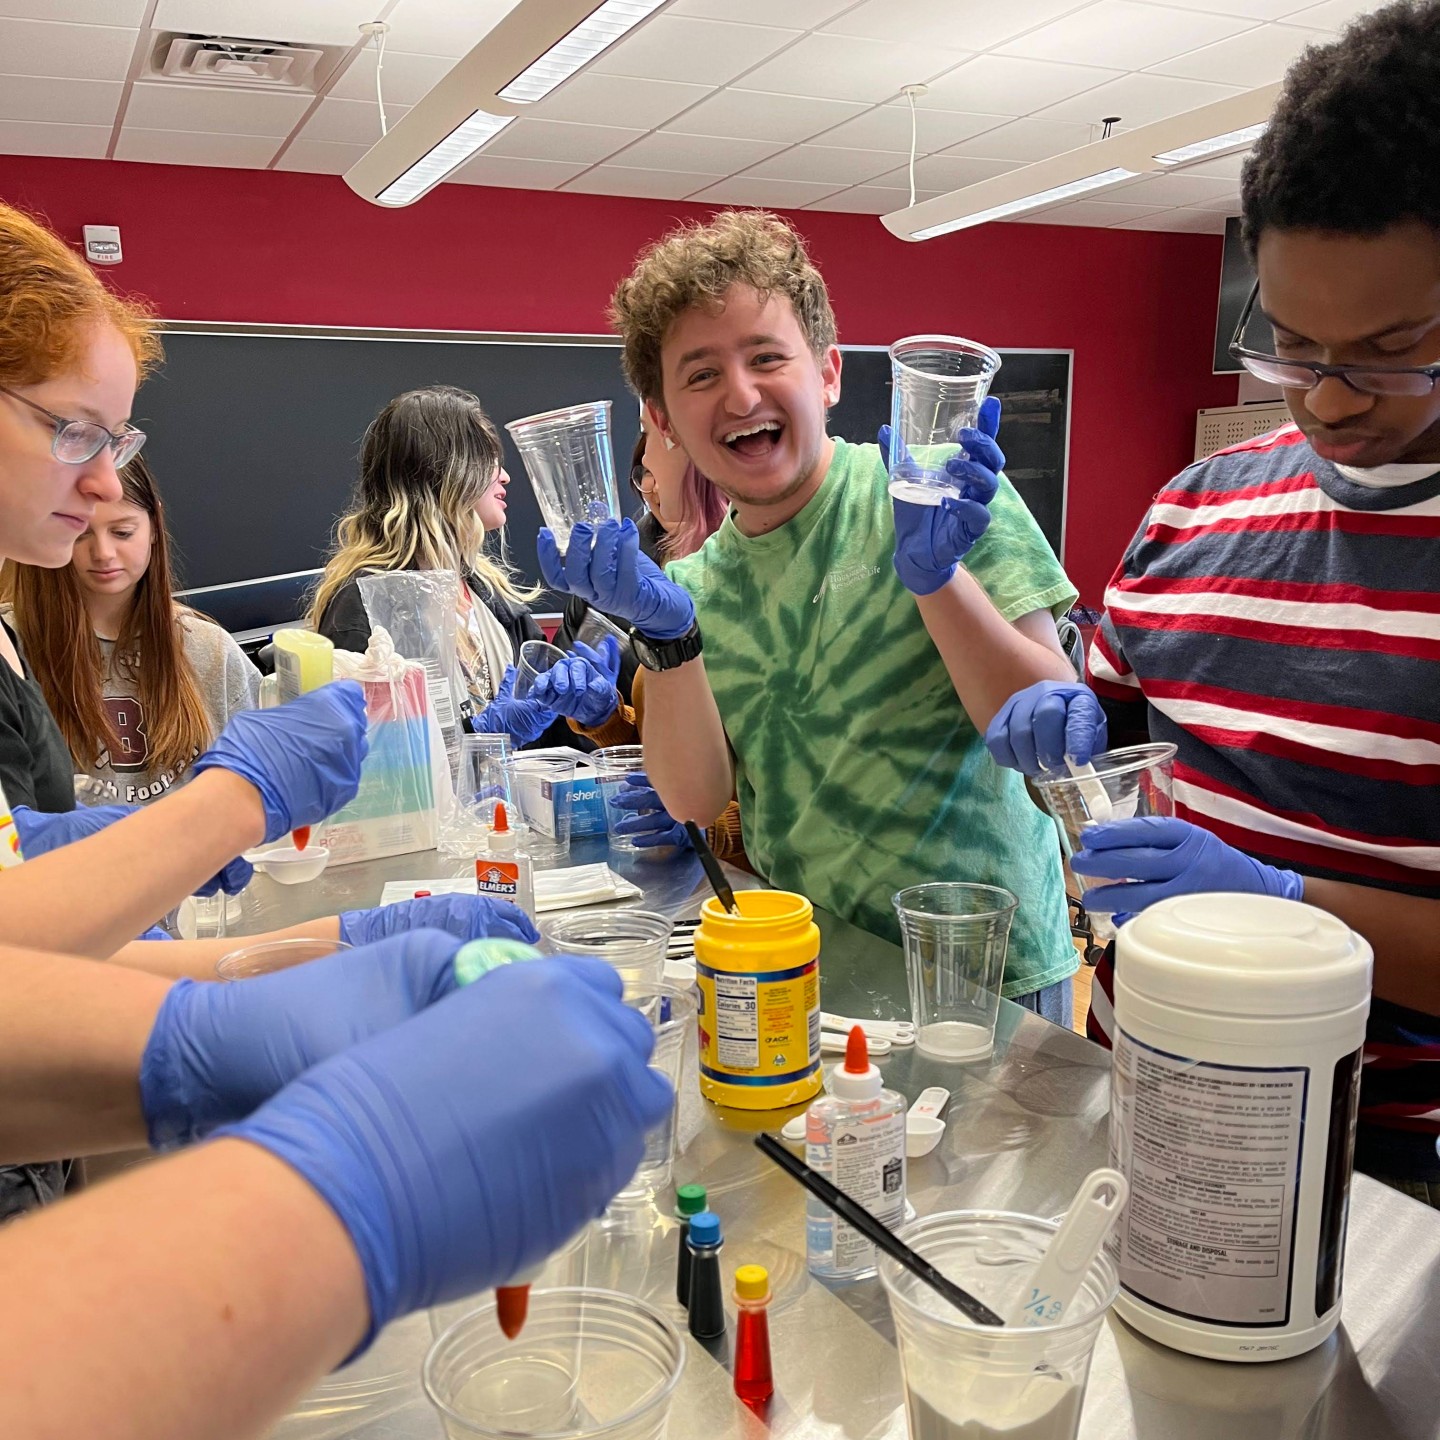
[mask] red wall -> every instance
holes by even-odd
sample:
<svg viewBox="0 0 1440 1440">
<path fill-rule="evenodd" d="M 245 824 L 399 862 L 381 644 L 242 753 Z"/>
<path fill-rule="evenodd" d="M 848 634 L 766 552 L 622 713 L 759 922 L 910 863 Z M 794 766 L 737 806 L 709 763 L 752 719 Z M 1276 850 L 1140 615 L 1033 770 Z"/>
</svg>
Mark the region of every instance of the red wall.
<svg viewBox="0 0 1440 1440">
<path fill-rule="evenodd" d="M 362 202 L 336 176 L 0 155 L 0 198 L 40 212 L 77 244 L 84 223 L 119 224 L 126 258 L 114 277 L 124 288 L 147 295 L 163 317 L 178 319 L 575 333 L 603 332 L 606 298 L 641 246 L 682 217 L 702 216 L 704 208 L 680 203 L 449 185 L 407 209 L 388 211 Z M 1196 409 L 1235 401 L 1235 381 L 1210 375 L 1220 260 L 1218 237 L 998 224 L 915 245 L 894 240 L 872 216 L 795 212 L 829 285 L 844 342 L 883 345 L 901 334 L 930 331 L 970 334 L 998 347 L 1075 349 L 1066 566 L 1087 602 L 1098 605 L 1105 582 L 1151 496 L 1191 456 Z"/>
</svg>

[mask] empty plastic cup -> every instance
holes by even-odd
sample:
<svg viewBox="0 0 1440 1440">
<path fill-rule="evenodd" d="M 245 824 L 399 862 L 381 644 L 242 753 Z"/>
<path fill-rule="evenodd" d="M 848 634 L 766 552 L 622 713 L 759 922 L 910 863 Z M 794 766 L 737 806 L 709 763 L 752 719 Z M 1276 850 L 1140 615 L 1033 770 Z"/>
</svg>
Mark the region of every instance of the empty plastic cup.
<svg viewBox="0 0 1440 1440">
<path fill-rule="evenodd" d="M 513 693 L 516 699 L 523 699 L 529 696 L 540 676 L 568 657 L 566 652 L 545 641 L 532 640 L 524 642 L 520 647 Z"/>
<path fill-rule="evenodd" d="M 915 503 L 938 505 L 946 495 L 959 498 L 960 489 L 945 469 L 945 462 L 959 451 L 959 431 L 976 426 L 980 407 L 1002 362 L 996 352 L 976 342 L 946 335 L 919 335 L 900 339 L 889 348 L 892 372 L 891 441 L 887 461 L 890 494 Z"/>
<path fill-rule="evenodd" d="M 923 1053 L 943 1060 L 970 1061 L 987 1058 L 992 1052 L 1009 930 L 1018 900 L 1004 888 L 980 884 L 936 882 L 906 889 L 893 896 L 902 936 L 917 1048 Z"/>
<path fill-rule="evenodd" d="M 610 433 L 611 401 L 597 401 L 543 413 L 510 422 L 506 427 L 519 451 L 546 525 L 552 530 L 561 554 L 566 552 L 574 524 L 621 517 Z"/>
<path fill-rule="evenodd" d="M 516 811 L 527 832 L 523 843 L 535 865 L 554 865 L 568 858 L 571 840 L 575 763 L 573 759 L 520 752 L 504 763 L 510 792 Z"/>
<path fill-rule="evenodd" d="M 1092 757 L 1090 773 L 1075 775 L 1048 772 L 1033 782 L 1060 831 L 1062 848 L 1066 858 L 1084 845 L 1083 830 L 1090 824 L 1137 817 L 1173 815 L 1173 763 L 1177 746 L 1163 742 L 1112 750 Z M 1101 941 L 1114 938 L 1114 924 L 1103 914 L 1091 913 L 1092 932 Z"/>
<path fill-rule="evenodd" d="M 1035 1327 L 977 1325 L 888 1255 L 879 1257 L 879 1273 L 890 1304 L 903 1375 L 909 1433 L 913 1440 L 1073 1440 L 1077 1434 L 1093 1349 L 1106 1313 L 1118 1291 L 1118 1272 L 1104 1252 L 1096 1258 L 1059 1324 Z M 904 1226 L 899 1235 L 944 1274 L 1006 1318 L 1029 1296 L 1031 1276 L 1059 1226 L 1057 1221 L 1001 1212 L 961 1211 L 933 1215 Z"/>
<path fill-rule="evenodd" d="M 607 637 L 615 639 L 623 651 L 629 644 L 629 632 L 613 622 L 601 612 L 591 607 L 586 610 L 585 618 L 575 633 L 574 639 L 594 649 L 598 649 L 600 642 Z"/>
<path fill-rule="evenodd" d="M 621 909 L 607 912 L 575 911 L 543 918 L 539 924 L 543 948 L 549 953 L 599 956 L 613 966 L 627 986 L 656 986 L 663 980 L 667 948 L 674 922 L 658 913 L 639 910 Z"/>
<path fill-rule="evenodd" d="M 617 833 L 616 827 L 619 822 L 635 812 L 615 808 L 613 802 L 626 788 L 625 775 L 643 771 L 645 763 L 642 745 L 620 745 L 601 748 L 590 756 L 604 803 L 610 849 L 632 855 L 637 849 L 635 837 Z"/>
<path fill-rule="evenodd" d="M 463 817 L 487 827 L 492 826 L 496 802 L 511 804 L 505 762 L 512 757 L 512 740 L 508 734 L 466 733 L 461 738 L 457 767 L 456 786 L 457 804 Z"/>
<path fill-rule="evenodd" d="M 216 974 L 222 981 L 235 981 L 269 973 L 352 948 L 343 941 L 303 938 L 293 938 L 260 943 L 230 952 L 216 962 Z"/>
<path fill-rule="evenodd" d="M 456 1322 L 436 1340 L 424 1362 L 422 1378 L 426 1394 L 439 1412 L 450 1440 L 511 1440 L 515 1437 L 544 1436 L 546 1440 L 659 1440 L 665 1431 L 674 1392 L 684 1367 L 685 1351 L 678 1331 L 659 1311 L 636 1297 L 605 1290 L 558 1288 L 532 1290 L 525 1328 L 511 1341 L 500 1330 L 493 1300 Z"/>
<path fill-rule="evenodd" d="M 531 1288 L 584 1288 L 587 1279 L 589 1244 L 593 1229 L 588 1223 L 568 1242 L 549 1256 Z M 490 1297 L 490 1291 L 481 1291 L 461 1299 L 430 1308 L 429 1317 L 432 1334 L 438 1336 L 456 1321 L 472 1312 Z"/>
<path fill-rule="evenodd" d="M 648 1018 L 656 1035 L 649 1066 L 667 1076 L 675 1091 L 675 1101 L 668 1117 L 646 1135 L 645 1153 L 634 1175 L 616 1198 L 620 1202 L 644 1199 L 668 1190 L 671 1181 L 680 1086 L 687 1040 L 696 1029 L 697 1005 L 693 987 L 665 982 L 659 984 L 626 986 L 625 1003 Z"/>
</svg>

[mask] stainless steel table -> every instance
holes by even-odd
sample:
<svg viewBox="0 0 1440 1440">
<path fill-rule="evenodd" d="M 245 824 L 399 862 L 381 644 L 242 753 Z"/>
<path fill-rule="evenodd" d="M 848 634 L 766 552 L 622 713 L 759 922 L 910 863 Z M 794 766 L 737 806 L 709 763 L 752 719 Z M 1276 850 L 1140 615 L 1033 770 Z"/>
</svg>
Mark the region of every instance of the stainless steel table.
<svg viewBox="0 0 1440 1440">
<path fill-rule="evenodd" d="M 1111 1316 L 1097 1346 L 1081 1429 L 1082 1440 L 1258 1440 L 1440 1437 L 1440 1214 L 1359 1175 L 1352 1196 L 1341 1329 L 1323 1348 L 1295 1360 L 1253 1367 L 1198 1360 L 1151 1343 Z M 724 1364 L 693 1340 L 672 1414 L 670 1440 L 773 1436 L 825 1440 L 905 1440 L 901 1380 L 887 1308 L 877 1280 L 832 1290 L 809 1278 L 804 1263 L 803 1192 L 748 1143 L 760 1128 L 777 1128 L 793 1111 L 759 1115 L 717 1109 L 701 1100 L 692 1081 L 682 1099 L 676 1179 L 704 1183 L 726 1226 L 725 1272 L 750 1261 L 768 1266 L 775 1296 L 771 1325 L 777 1395 L 767 1425 L 734 1400 Z M 888 1085 L 913 1097 L 929 1084 L 952 1090 L 948 1129 L 935 1153 L 909 1165 L 909 1196 L 920 1212 L 992 1206 L 1051 1216 L 1064 1209 L 1081 1179 L 1107 1154 L 1108 1056 L 1087 1041 L 1004 1002 L 991 1061 L 947 1066 L 902 1049 L 881 1060 Z M 418 1369 L 431 1335 L 428 1317 L 418 1315 L 389 1328 L 370 1355 L 336 1379 L 377 1397 L 368 1410 L 291 1420 L 276 1433 L 288 1440 L 439 1440 L 444 1433 L 419 1388 Z M 253 931 L 375 901 L 382 880 L 464 873 L 431 853 L 336 870 L 311 885 L 286 889 L 258 879 L 245 895 L 240 929 Z M 822 993 L 827 1010 L 889 1019 L 908 1013 L 899 949 L 822 914 Z M 675 1245 L 673 1222 L 650 1210 L 627 1216 L 589 1246 L 589 1283 L 641 1293 L 679 1319 L 672 1297 Z M 646 889 L 644 906 L 692 916 L 708 891 L 693 857 L 667 864 L 631 864 L 625 871 Z M 603 859 L 603 842 L 576 842 L 572 861 Z"/>
</svg>

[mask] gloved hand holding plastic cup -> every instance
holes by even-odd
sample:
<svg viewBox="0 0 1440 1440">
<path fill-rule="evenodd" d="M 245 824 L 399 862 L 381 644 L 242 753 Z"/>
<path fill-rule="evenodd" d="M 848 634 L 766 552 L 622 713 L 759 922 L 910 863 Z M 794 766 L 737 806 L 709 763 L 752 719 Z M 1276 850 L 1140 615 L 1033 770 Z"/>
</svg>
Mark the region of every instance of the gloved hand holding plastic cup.
<svg viewBox="0 0 1440 1440">
<path fill-rule="evenodd" d="M 530 688 L 528 699 L 545 706 L 556 714 L 575 720 L 577 724 L 587 727 L 600 726 L 615 713 L 620 699 L 613 676 L 608 673 L 610 658 L 614 659 L 614 671 L 618 673 L 618 650 L 612 641 L 606 641 L 610 649 L 605 658 L 597 657 L 595 662 L 581 654 L 567 656 L 564 652 L 536 677 Z"/>
<path fill-rule="evenodd" d="M 683 825 L 670 815 L 642 769 L 624 775 L 612 794 L 606 796 L 613 813 L 609 816 L 612 848 L 617 845 L 642 850 L 672 847 L 679 849 L 690 849 L 690 839 Z"/>
<path fill-rule="evenodd" d="M 265 842 L 280 838 L 298 827 L 319 824 L 354 798 L 359 788 L 361 766 L 368 751 L 366 706 L 362 687 L 354 681 L 335 681 L 276 708 L 241 712 L 233 716 L 212 746 L 194 762 L 196 775 L 214 767 L 226 769 L 248 781 L 258 791 L 265 811 Z"/>
<path fill-rule="evenodd" d="M 1106 749 L 1107 721 L 1099 700 L 1087 686 L 1078 682 L 1042 680 L 1010 696 L 985 730 L 985 744 L 996 763 L 1035 779 L 1045 773 L 1066 773 L 1069 764 L 1088 766 L 1097 752 Z"/>
<path fill-rule="evenodd" d="M 516 746 L 524 746 L 538 739 L 554 722 L 555 714 L 540 703 L 516 694 L 518 671 L 516 666 L 509 666 L 494 697 L 472 721 L 472 729 L 479 733 L 504 734 L 510 736 Z"/>
<path fill-rule="evenodd" d="M 508 423 L 506 427 L 519 451 L 545 523 L 562 553 L 569 550 L 573 528 L 581 522 L 593 523 L 620 515 L 610 430 L 611 401 L 591 402 L 530 416 Z M 581 544 L 588 544 L 588 535 L 581 537 Z"/>
</svg>

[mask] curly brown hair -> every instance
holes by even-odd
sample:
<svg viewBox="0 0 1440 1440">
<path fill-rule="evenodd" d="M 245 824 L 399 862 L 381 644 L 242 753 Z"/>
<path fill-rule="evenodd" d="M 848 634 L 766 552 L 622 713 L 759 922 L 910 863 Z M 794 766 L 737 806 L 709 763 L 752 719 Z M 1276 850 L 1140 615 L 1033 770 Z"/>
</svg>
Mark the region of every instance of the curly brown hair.
<svg viewBox="0 0 1440 1440">
<path fill-rule="evenodd" d="M 41 223 L 13 207 L 0 203 L 0 384 L 19 386 L 36 384 L 52 378 L 73 366 L 83 353 L 90 329 L 97 321 L 113 324 L 130 344 L 141 378 L 161 360 L 161 349 L 153 319 L 145 305 L 110 291 L 75 252 Z"/>
<path fill-rule="evenodd" d="M 697 305 L 716 310 L 733 284 L 748 285 L 766 298 L 777 293 L 789 299 L 811 350 L 818 356 L 836 342 L 836 324 L 824 281 L 808 254 L 801 236 L 781 218 L 763 210 L 724 211 L 705 224 L 691 223 L 676 229 L 642 251 L 630 275 L 619 284 L 611 301 L 610 320 L 623 340 L 623 365 L 628 382 L 641 398 L 663 404 L 661 349 L 665 334 L 678 316 Z"/>
</svg>

